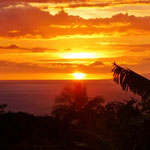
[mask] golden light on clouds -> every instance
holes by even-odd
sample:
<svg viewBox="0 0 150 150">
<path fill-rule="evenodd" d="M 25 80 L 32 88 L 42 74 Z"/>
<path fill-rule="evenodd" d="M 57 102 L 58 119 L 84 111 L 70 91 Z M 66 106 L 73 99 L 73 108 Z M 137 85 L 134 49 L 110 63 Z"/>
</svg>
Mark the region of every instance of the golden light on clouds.
<svg viewBox="0 0 150 150">
<path fill-rule="evenodd" d="M 136 71 L 139 73 L 150 74 L 150 10 L 150 2 L 147 0 L 143 1 L 139 0 L 121 0 L 117 1 L 105 0 L 100 0 L 96 1 L 92 0 L 79 0 L 75 1 L 69 0 L 61 0 L 63 1 L 55 0 L 50 1 L 32 0 L 13 0 L 16 2 L 5 1 L 1 2 L 0 9 L 0 21 L 1 25 L 0 32 L 0 72 L 1 76 L 0 79 L 29 79 L 36 78 L 30 74 L 35 74 L 37 79 L 66 79 L 101 79 L 112 78 L 111 67 L 113 62 L 123 65 Z M 14 17 L 12 18 L 12 13 Z"/>
<path fill-rule="evenodd" d="M 79 59 L 92 58 L 96 58 L 96 54 L 94 53 L 84 53 L 80 52 L 82 53 L 68 53 L 64 54 L 64 56 L 63 57 L 67 59 Z"/>
</svg>

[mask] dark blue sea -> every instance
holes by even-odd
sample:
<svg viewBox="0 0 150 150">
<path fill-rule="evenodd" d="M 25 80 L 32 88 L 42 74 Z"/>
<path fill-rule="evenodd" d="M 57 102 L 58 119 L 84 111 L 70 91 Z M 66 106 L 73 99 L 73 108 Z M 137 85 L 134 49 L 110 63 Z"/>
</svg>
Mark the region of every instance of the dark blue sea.
<svg viewBox="0 0 150 150">
<path fill-rule="evenodd" d="M 0 104 L 7 104 L 7 111 L 18 112 L 18 111 L 22 111 L 38 115 L 50 114 L 51 110 L 54 105 L 56 96 L 60 94 L 64 87 L 71 86 L 73 85 L 75 81 L 69 80 L 36 80 L 28 81 L 22 80 L 24 81 L 0 81 Z M 87 89 L 87 92 L 88 96 L 92 97 L 97 96 L 101 96 L 107 101 L 118 100 L 116 101 L 129 99 L 132 97 L 138 98 L 140 97 L 136 96 L 129 92 L 126 92 L 122 91 L 121 87 L 115 83 L 111 80 L 87 80 L 83 81 Z"/>
</svg>

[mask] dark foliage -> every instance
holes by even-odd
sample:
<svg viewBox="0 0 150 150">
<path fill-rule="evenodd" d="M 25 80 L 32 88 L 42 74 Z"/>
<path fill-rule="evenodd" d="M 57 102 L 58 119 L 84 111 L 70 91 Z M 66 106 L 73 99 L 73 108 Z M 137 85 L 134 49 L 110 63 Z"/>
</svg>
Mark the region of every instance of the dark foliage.
<svg viewBox="0 0 150 150">
<path fill-rule="evenodd" d="M 6 104 L 1 104 L 0 107 L 0 114 L 4 113 L 6 111 L 4 111 L 7 106 Z"/>
<path fill-rule="evenodd" d="M 79 150 L 146 150 L 150 149 L 150 100 L 148 99 L 136 100 L 132 98 L 129 100 L 125 100 L 108 102 L 104 102 L 103 98 L 99 97 L 92 98 L 87 96 L 86 91 L 84 84 L 77 82 L 73 88 L 65 88 L 61 94 L 56 98 L 56 103 L 50 116 L 36 116 L 29 114 L 21 112 L 15 113 L 9 112 L 5 112 L 4 109 L 7 105 L 1 105 L 0 122 L 0 150 L 11 150 L 9 149 L 18 150 Z"/>
<path fill-rule="evenodd" d="M 119 66 L 115 63 L 114 64 L 114 68 L 112 69 L 114 80 L 117 84 L 120 84 L 123 90 L 128 91 L 128 89 L 132 91 L 133 92 L 135 93 L 133 94 L 137 94 L 141 96 L 142 96 L 143 99 L 147 99 L 150 95 L 150 80 L 149 80 L 142 76 L 138 74 L 127 68 L 126 69 Z"/>
</svg>

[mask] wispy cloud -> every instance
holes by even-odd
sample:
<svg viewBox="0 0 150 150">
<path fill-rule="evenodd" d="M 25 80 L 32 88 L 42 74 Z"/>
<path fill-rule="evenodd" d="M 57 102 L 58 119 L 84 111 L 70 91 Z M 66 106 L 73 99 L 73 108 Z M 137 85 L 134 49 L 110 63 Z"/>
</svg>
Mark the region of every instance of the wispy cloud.
<svg viewBox="0 0 150 150">
<path fill-rule="evenodd" d="M 40 47 L 36 47 L 30 48 L 20 47 L 14 44 L 7 46 L 0 46 L 0 52 L 3 53 L 8 53 L 8 51 L 11 52 L 14 52 L 15 53 L 15 50 L 19 50 L 17 51 L 16 52 L 17 53 L 21 52 L 24 53 L 34 53 L 49 52 L 54 52 L 59 51 L 57 49 L 53 49 Z M 7 51 L 5 50 L 9 50 Z"/>
</svg>

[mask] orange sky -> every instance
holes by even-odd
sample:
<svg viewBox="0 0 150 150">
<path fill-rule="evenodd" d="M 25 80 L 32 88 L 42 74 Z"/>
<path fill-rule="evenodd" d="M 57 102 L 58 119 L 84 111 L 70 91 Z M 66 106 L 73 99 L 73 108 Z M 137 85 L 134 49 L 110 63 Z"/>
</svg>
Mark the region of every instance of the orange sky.
<svg viewBox="0 0 150 150">
<path fill-rule="evenodd" d="M 86 74 L 86 79 L 101 79 L 112 78 L 111 67 L 112 69 L 112 63 L 115 62 L 121 65 L 129 68 L 150 78 L 150 0 L 96 0 L 98 1 L 90 0 L 21 0 L 0 0 L 0 80 L 35 79 L 70 79 L 74 78 L 72 74 L 76 72 L 81 72 Z"/>
</svg>

